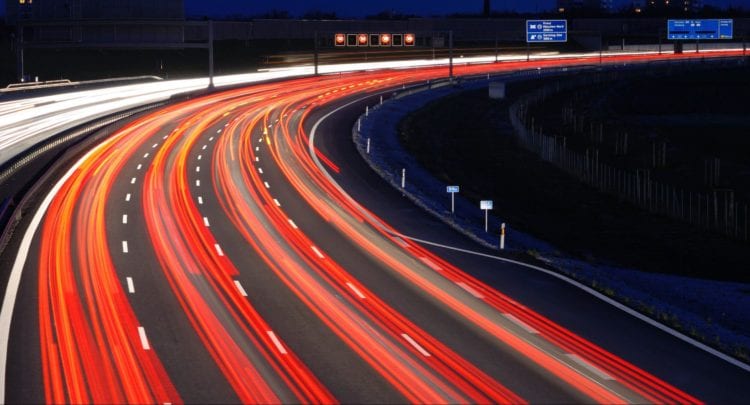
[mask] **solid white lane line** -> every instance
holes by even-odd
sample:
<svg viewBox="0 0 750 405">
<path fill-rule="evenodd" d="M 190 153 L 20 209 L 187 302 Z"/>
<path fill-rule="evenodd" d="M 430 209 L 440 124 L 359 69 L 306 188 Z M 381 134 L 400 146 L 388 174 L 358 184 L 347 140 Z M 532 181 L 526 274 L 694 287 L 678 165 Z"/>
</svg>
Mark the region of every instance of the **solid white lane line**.
<svg viewBox="0 0 750 405">
<path fill-rule="evenodd" d="M 324 256 L 317 247 L 313 246 L 311 246 L 311 248 L 316 255 L 321 259 L 324 259 Z"/>
<path fill-rule="evenodd" d="M 122 241 L 122 249 L 123 253 L 128 253 L 129 251 L 128 246 L 128 242 L 126 241 Z"/>
<path fill-rule="evenodd" d="M 264 184 L 267 189 L 271 187 L 270 186 L 268 182 L 264 182 Z"/>
<path fill-rule="evenodd" d="M 475 297 L 479 299 L 484 299 L 484 296 L 480 293 L 470 286 L 463 282 L 457 282 L 456 284 L 466 291 L 468 292 Z"/>
<path fill-rule="evenodd" d="M 129 193 L 127 193 L 125 199 L 126 202 L 129 202 L 131 199 L 131 194 Z"/>
<path fill-rule="evenodd" d="M 401 336 L 424 356 L 426 357 L 430 357 L 431 356 L 429 352 L 427 352 L 424 348 L 411 338 L 408 334 L 402 333 Z"/>
<path fill-rule="evenodd" d="M 264 173 L 262 168 L 259 167 L 258 170 L 260 174 L 263 174 Z"/>
<path fill-rule="evenodd" d="M 366 298 L 358 289 L 358 288 L 351 283 L 350 282 L 346 282 L 347 286 L 354 291 L 356 295 L 360 297 L 361 299 L 365 299 Z"/>
<path fill-rule="evenodd" d="M 133 177 L 131 180 L 131 184 L 135 184 L 137 179 L 135 178 L 137 177 Z"/>
<path fill-rule="evenodd" d="M 196 180 L 195 185 L 196 183 L 196 187 L 200 187 L 200 180 L 198 180 L 200 179 Z"/>
<path fill-rule="evenodd" d="M 143 158 L 145 159 L 149 157 L 149 153 L 148 152 L 144 154 Z"/>
<path fill-rule="evenodd" d="M 143 165 L 142 164 L 138 164 L 137 169 L 137 170 L 141 170 Z"/>
<path fill-rule="evenodd" d="M 287 354 L 286 350 L 281 343 L 274 333 L 274 332 L 269 330 L 267 333 L 270 338 L 281 354 Z"/>
<path fill-rule="evenodd" d="M 295 229 L 298 229 L 298 227 L 295 222 L 291 219 L 288 219 L 289 224 Z"/>
<path fill-rule="evenodd" d="M 569 354 L 566 354 L 570 359 L 582 366 L 600 378 L 604 380 L 614 380 L 614 378 L 600 369 L 575 354 Z"/>
<path fill-rule="evenodd" d="M 130 294 L 134 294 L 135 292 L 134 283 L 132 277 L 126 277 L 126 280 L 128 291 Z"/>
<path fill-rule="evenodd" d="M 509 320 L 526 331 L 527 332 L 533 334 L 538 334 L 539 332 L 535 329 L 529 325 L 519 319 L 513 315 L 508 313 L 503 313 L 503 317 L 504 316 Z"/>
<path fill-rule="evenodd" d="M 219 244 L 217 244 L 219 243 L 215 244 L 215 250 L 216 250 L 218 255 L 220 256 L 224 256 L 224 253 Z"/>
<path fill-rule="evenodd" d="M 409 244 L 401 238 L 399 237 L 394 237 L 398 244 L 405 248 L 408 248 L 409 246 Z"/>
<path fill-rule="evenodd" d="M 435 263 L 433 261 L 426 257 L 419 257 L 420 260 L 424 263 L 431 268 L 436 271 L 442 271 L 442 268 Z"/>
<path fill-rule="evenodd" d="M 246 291 L 242 285 L 241 284 L 239 280 L 235 280 L 234 283 L 237 289 L 240 293 L 242 296 L 247 297 L 248 295 Z"/>
<path fill-rule="evenodd" d="M 138 330 L 138 331 L 141 343 L 144 350 L 150 350 L 150 346 L 146 335 L 145 328 L 139 325 Z"/>
<path fill-rule="evenodd" d="M 273 200 L 276 206 L 280 207 L 281 206 L 280 202 L 276 199 L 274 198 Z"/>
<path fill-rule="evenodd" d="M 199 205 L 203 205 L 203 200 L 202 196 L 198 196 L 198 201 Z"/>
<path fill-rule="evenodd" d="M 210 227 L 209 221 L 207 217 L 203 217 L 203 221 L 205 226 L 208 227 Z"/>
<path fill-rule="evenodd" d="M 127 214 L 123 214 L 122 218 L 122 222 L 123 224 L 127 224 L 128 222 L 128 216 Z"/>
</svg>

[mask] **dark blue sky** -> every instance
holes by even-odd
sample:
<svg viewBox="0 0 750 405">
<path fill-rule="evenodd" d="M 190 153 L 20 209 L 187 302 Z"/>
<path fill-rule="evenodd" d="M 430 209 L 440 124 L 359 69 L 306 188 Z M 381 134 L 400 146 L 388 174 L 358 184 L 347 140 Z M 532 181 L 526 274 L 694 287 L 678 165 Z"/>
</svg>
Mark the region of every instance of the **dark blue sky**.
<svg viewBox="0 0 750 405">
<path fill-rule="evenodd" d="M 478 12 L 482 7 L 482 0 L 341 0 L 272 0 L 268 1 L 250 0 L 184 0 L 187 14 L 192 16 L 197 15 L 222 16 L 236 14 L 252 15 L 264 13 L 274 9 L 288 11 L 294 16 L 298 16 L 308 11 L 317 10 L 328 12 L 334 12 L 341 17 L 360 17 L 388 10 L 406 14 L 413 14 L 425 16 L 462 12 Z M 553 9 L 556 0 L 492 0 L 492 10 L 542 11 Z M 750 8 L 750 0 L 705 0 L 706 4 L 721 6 L 733 5 Z M 617 6 L 629 3 L 631 0 L 613 0 Z M 0 16 L 4 16 L 5 11 L 4 7 L 0 6 Z"/>
<path fill-rule="evenodd" d="M 273 9 L 289 11 L 293 16 L 298 16 L 308 11 L 317 10 L 328 12 L 334 12 L 340 17 L 360 17 L 386 10 L 390 10 L 406 14 L 414 14 L 422 16 L 460 12 L 479 12 L 482 8 L 483 0 L 330 0 L 273 0 L 269 1 L 247 0 L 185 0 L 187 15 L 210 15 L 242 14 L 249 15 L 264 13 Z M 492 0 L 492 10 L 542 11 L 554 9 L 556 0 Z M 705 4 L 721 6 L 734 5 L 750 8 L 750 0 L 704 0 Z M 628 4 L 631 0 L 614 0 L 616 6 Z"/>
</svg>

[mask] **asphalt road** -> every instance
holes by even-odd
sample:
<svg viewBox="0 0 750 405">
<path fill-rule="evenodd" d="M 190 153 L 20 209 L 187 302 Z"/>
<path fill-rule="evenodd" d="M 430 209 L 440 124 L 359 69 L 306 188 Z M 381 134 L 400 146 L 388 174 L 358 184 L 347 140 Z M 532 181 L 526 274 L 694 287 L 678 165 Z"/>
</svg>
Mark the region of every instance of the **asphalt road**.
<svg viewBox="0 0 750 405">
<path fill-rule="evenodd" d="M 722 362 L 551 277 L 525 268 L 391 237 L 349 203 L 318 172 L 306 143 L 313 125 L 331 111 L 347 105 L 316 128 L 317 158 L 328 162 L 334 177 L 352 197 L 401 233 L 447 245 L 483 251 L 451 229 L 419 210 L 368 169 L 355 150 L 350 133 L 356 116 L 383 91 L 440 71 L 367 73 L 335 77 L 311 78 L 230 91 L 180 104 L 138 120 L 88 154 L 63 181 L 31 243 L 17 299 L 10 336 L 6 402 L 76 401 L 189 402 L 337 401 L 348 402 L 580 402 L 645 401 L 651 398 L 691 399 L 680 391 L 714 402 L 740 402 L 747 373 Z M 643 374 L 607 351 L 655 375 Z M 376 95 L 356 102 L 365 93 Z"/>
<path fill-rule="evenodd" d="M 742 403 L 746 401 L 745 385 L 750 373 L 726 362 L 649 325 L 558 279 L 530 269 L 497 261 L 493 259 L 441 247 L 425 246 L 430 250 L 467 272 L 568 329 L 632 363 L 703 400 L 714 403 Z M 418 207 L 393 188 L 371 169 L 359 154 L 352 139 L 351 130 L 367 104 L 373 105 L 379 102 L 375 97 L 349 106 L 321 123 L 316 145 L 341 169 L 339 174 L 332 174 L 337 182 L 354 198 L 405 235 L 447 246 L 474 251 L 493 256 L 503 256 L 497 251 L 484 248 Z M 311 119 L 308 126 L 317 118 L 323 117 L 328 109 L 323 109 Z"/>
</svg>

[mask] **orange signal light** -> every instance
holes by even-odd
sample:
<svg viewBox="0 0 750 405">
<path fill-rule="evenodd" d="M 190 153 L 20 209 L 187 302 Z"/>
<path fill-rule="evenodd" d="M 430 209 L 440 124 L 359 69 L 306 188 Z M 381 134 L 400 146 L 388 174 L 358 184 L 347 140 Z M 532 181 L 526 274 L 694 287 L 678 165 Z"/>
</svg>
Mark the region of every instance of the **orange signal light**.
<svg viewBox="0 0 750 405">
<path fill-rule="evenodd" d="M 389 34 L 381 34 L 380 38 L 380 42 L 381 46 L 387 46 L 391 45 L 391 35 Z"/>
<path fill-rule="evenodd" d="M 335 34 L 335 45 L 338 46 L 344 46 L 346 42 L 346 36 L 343 34 Z"/>
<path fill-rule="evenodd" d="M 367 46 L 368 44 L 368 35 L 366 34 L 359 34 L 357 37 L 357 41 L 359 46 Z"/>
<path fill-rule="evenodd" d="M 414 34 L 405 34 L 404 37 L 404 44 L 407 46 L 414 46 L 415 44 L 415 38 Z"/>
</svg>

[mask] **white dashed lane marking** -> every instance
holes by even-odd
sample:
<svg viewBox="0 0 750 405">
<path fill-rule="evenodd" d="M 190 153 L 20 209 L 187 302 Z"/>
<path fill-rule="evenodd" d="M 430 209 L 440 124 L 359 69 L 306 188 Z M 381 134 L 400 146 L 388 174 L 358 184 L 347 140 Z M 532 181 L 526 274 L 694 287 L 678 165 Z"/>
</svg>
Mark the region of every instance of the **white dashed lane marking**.
<svg viewBox="0 0 750 405">
<path fill-rule="evenodd" d="M 138 331 L 141 343 L 144 350 L 150 350 L 150 346 L 148 341 L 144 327 L 140 326 L 139 325 L 138 330 Z"/>
<path fill-rule="evenodd" d="M 403 333 L 402 336 L 405 340 L 424 356 L 426 357 L 430 357 L 430 353 L 428 352 L 420 345 L 407 334 Z"/>
<path fill-rule="evenodd" d="M 241 284 L 239 280 L 235 280 L 234 283 L 237 289 L 240 293 L 242 296 L 247 297 L 248 295 L 246 291 L 242 285 Z"/>
</svg>

